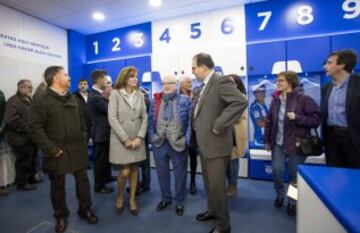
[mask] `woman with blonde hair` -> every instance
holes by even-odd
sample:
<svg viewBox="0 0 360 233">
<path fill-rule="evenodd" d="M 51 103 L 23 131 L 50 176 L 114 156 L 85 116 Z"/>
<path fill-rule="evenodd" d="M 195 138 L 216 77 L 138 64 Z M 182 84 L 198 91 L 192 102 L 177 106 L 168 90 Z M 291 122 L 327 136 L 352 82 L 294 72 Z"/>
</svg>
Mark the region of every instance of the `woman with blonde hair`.
<svg viewBox="0 0 360 233">
<path fill-rule="evenodd" d="M 228 164 L 227 168 L 226 175 L 228 186 L 226 192 L 227 196 L 235 196 L 237 193 L 237 188 L 239 169 L 239 158 L 245 156 L 246 151 L 247 147 L 247 128 L 248 122 L 247 124 L 248 114 L 246 109 L 234 126 L 234 145 L 233 150 L 231 154 L 231 159 Z M 244 95 L 246 95 L 246 89 L 241 79 L 238 75 L 234 74 L 227 75 L 233 82 L 236 88 Z"/>
<path fill-rule="evenodd" d="M 143 93 L 137 87 L 138 83 L 137 72 L 137 68 L 129 66 L 122 69 L 116 81 L 109 100 L 108 113 L 109 122 L 111 127 L 110 146 L 110 162 L 120 171 L 117 179 L 118 191 L 116 199 L 116 210 L 118 214 L 122 214 L 124 207 L 124 191 L 127 180 L 129 179 L 130 189 L 129 205 L 131 214 L 135 216 L 138 214 L 138 208 L 135 199 L 138 175 L 138 164 L 146 158 L 144 139 L 147 131 L 148 119 Z"/>
</svg>

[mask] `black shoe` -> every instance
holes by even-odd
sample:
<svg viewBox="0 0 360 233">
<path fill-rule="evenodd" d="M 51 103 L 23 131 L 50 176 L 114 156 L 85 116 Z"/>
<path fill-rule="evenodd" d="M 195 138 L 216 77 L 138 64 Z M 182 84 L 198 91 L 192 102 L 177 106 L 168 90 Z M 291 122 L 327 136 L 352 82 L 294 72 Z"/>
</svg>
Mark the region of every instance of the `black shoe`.
<svg viewBox="0 0 360 233">
<path fill-rule="evenodd" d="M 230 233 L 231 232 L 230 228 L 226 230 L 222 231 L 219 230 L 214 227 L 214 228 L 211 229 L 209 233 Z"/>
<path fill-rule="evenodd" d="M 35 179 L 30 181 L 29 180 L 29 184 L 38 184 L 44 182 L 44 180 L 42 179 Z"/>
<path fill-rule="evenodd" d="M 89 209 L 89 210 L 79 212 L 78 210 L 78 213 L 79 217 L 84 220 L 88 223 L 90 224 L 94 224 L 98 222 L 98 219 L 96 215 Z"/>
<path fill-rule="evenodd" d="M 150 187 L 148 186 L 146 186 L 142 184 L 140 184 L 140 189 L 141 187 L 142 192 L 146 192 L 150 191 Z"/>
<path fill-rule="evenodd" d="M 95 192 L 100 193 L 106 194 L 109 193 L 113 192 L 113 188 L 104 186 L 105 187 L 95 188 L 94 190 Z"/>
<path fill-rule="evenodd" d="M 283 202 L 284 198 L 277 197 L 274 202 L 275 209 L 276 208 L 281 208 L 283 206 Z"/>
<path fill-rule="evenodd" d="M 29 183 L 32 184 L 36 184 L 44 182 L 44 178 L 43 180 L 42 176 L 38 175 L 39 176 L 34 176 L 34 177 L 30 179 Z"/>
<path fill-rule="evenodd" d="M 157 206 L 157 210 L 160 211 L 161 211 L 167 207 L 167 206 L 171 204 L 171 202 L 169 202 L 161 201 Z"/>
<path fill-rule="evenodd" d="M 29 191 L 34 190 L 36 189 L 36 185 L 27 183 L 23 185 L 18 185 L 17 188 L 19 191 Z"/>
<path fill-rule="evenodd" d="M 2 196 L 6 196 L 10 194 L 10 192 L 8 188 L 7 187 L 5 188 L 0 188 L 0 198 Z"/>
<path fill-rule="evenodd" d="M 133 216 L 137 216 L 139 211 L 138 211 L 137 207 L 136 209 L 130 209 L 130 212 Z"/>
<path fill-rule="evenodd" d="M 196 216 L 196 220 L 199 221 L 208 221 L 216 218 L 214 217 L 216 216 L 210 215 L 208 211 L 206 211 L 197 215 Z"/>
<path fill-rule="evenodd" d="M 124 210 L 124 206 L 120 207 L 116 207 L 116 212 L 118 215 L 122 214 L 123 210 Z"/>
<path fill-rule="evenodd" d="M 195 195 L 197 192 L 196 184 L 192 182 L 190 185 L 190 193 L 191 195 Z"/>
<path fill-rule="evenodd" d="M 178 216 L 182 216 L 184 212 L 184 206 L 181 204 L 177 204 L 175 207 L 175 211 Z"/>
<path fill-rule="evenodd" d="M 290 216 L 295 216 L 296 214 L 296 205 L 294 204 L 290 204 L 290 202 L 287 206 L 287 214 Z"/>
<path fill-rule="evenodd" d="M 57 233 L 64 233 L 66 231 L 67 225 L 67 218 L 65 217 L 61 217 L 63 218 L 59 218 L 56 220 L 55 231 Z"/>
<path fill-rule="evenodd" d="M 106 177 L 105 183 L 111 183 L 117 181 L 117 177 L 115 176 L 111 176 L 107 178 Z"/>
</svg>

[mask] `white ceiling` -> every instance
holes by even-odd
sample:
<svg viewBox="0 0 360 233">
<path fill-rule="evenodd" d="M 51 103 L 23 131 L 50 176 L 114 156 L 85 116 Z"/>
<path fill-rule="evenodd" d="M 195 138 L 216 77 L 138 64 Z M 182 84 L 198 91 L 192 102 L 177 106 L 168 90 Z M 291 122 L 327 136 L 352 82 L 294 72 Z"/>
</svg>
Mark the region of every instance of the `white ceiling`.
<svg viewBox="0 0 360 233">
<path fill-rule="evenodd" d="M 0 0 L 0 4 L 35 17 L 66 29 L 72 29 L 85 34 L 90 34 L 151 21 L 208 11 L 216 9 L 242 5 L 247 3 L 263 1 L 264 0 L 163 0 L 163 5 L 158 8 L 153 8 L 148 5 L 148 0 Z M 100 11 L 104 13 L 107 18 L 102 22 L 95 22 L 91 16 L 94 11 Z"/>
</svg>

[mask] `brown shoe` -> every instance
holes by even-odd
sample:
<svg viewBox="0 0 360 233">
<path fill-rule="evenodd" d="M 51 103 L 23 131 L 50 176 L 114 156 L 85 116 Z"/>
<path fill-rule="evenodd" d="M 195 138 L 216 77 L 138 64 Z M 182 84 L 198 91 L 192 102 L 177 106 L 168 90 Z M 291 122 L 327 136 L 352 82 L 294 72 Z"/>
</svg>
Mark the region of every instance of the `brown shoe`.
<svg viewBox="0 0 360 233">
<path fill-rule="evenodd" d="M 237 193 L 237 188 L 235 186 L 231 185 L 229 185 L 227 191 L 226 190 L 226 195 L 229 197 L 235 196 Z"/>
<path fill-rule="evenodd" d="M 56 222 L 55 231 L 57 233 L 64 233 L 67 227 L 67 218 L 65 217 L 61 217 L 63 218 L 58 218 Z"/>
<path fill-rule="evenodd" d="M 87 210 L 82 212 L 78 212 L 79 217 L 84 220 L 88 223 L 90 224 L 94 224 L 98 222 L 98 219 L 96 215 L 89 209 Z"/>
</svg>

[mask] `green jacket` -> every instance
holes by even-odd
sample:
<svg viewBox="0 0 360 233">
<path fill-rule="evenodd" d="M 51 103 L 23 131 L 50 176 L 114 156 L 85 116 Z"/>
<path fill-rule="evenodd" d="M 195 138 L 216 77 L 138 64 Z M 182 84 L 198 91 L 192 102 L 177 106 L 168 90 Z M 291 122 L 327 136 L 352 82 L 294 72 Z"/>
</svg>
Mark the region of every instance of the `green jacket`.
<svg viewBox="0 0 360 233">
<path fill-rule="evenodd" d="M 43 168 L 46 171 L 57 174 L 62 174 L 71 173 L 87 167 L 88 161 L 86 138 L 86 128 L 83 116 L 81 114 L 77 103 L 74 96 L 70 95 L 60 96 L 55 92 L 48 88 L 40 98 L 36 98 L 30 105 L 29 124 L 29 131 L 32 139 L 44 154 Z M 64 152 L 58 157 L 54 156 L 61 150 Z"/>
</svg>

